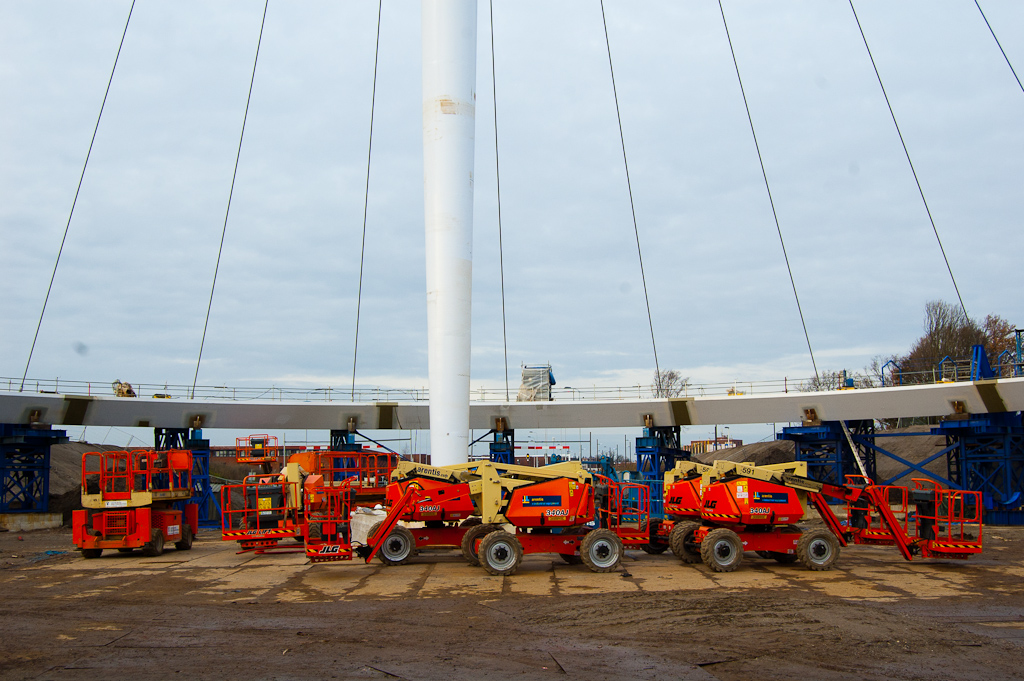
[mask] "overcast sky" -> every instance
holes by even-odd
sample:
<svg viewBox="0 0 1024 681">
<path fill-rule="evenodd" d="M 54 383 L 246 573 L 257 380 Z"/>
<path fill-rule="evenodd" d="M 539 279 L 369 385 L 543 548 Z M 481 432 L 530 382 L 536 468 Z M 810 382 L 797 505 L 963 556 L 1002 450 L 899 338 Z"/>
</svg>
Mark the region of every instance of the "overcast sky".
<svg viewBox="0 0 1024 681">
<path fill-rule="evenodd" d="M 139 2 L 133 14 L 29 373 L 33 378 L 189 384 L 194 372 L 264 3 Z M 608 24 L 660 364 L 698 383 L 807 377 L 812 371 L 717 3 L 607 1 Z M 270 2 L 199 383 L 209 385 L 348 386 L 351 374 L 377 4 L 372 2 L 279 2 Z M 920 335 L 925 302 L 956 296 L 849 6 L 845 0 L 766 3 L 726 0 L 725 10 L 819 369 L 862 369 L 874 355 L 902 352 Z M 514 391 L 520 363 L 551 363 L 561 386 L 649 384 L 654 366 L 598 1 L 496 2 L 494 10 L 509 366 Z M 856 6 L 970 315 L 998 314 L 1024 324 L 1019 257 L 1024 238 L 1019 222 L 1024 174 L 1024 97 L 972 0 L 903 2 L 861 0 Z M 0 2 L 0 375 L 20 378 L 130 2 L 34 2 Z M 427 384 L 422 174 L 419 2 L 384 0 L 357 383 L 419 388 Z M 488 7 L 479 8 L 473 346 L 473 387 L 504 385 Z M 1024 4 L 1007 0 L 981 2 L 1014 67 L 1024 70 Z"/>
</svg>

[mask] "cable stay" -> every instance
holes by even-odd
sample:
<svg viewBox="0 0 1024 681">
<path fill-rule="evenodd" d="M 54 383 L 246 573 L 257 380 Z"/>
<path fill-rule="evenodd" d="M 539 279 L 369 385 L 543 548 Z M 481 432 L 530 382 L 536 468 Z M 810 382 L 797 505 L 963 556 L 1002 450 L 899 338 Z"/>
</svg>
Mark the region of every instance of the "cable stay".
<svg viewBox="0 0 1024 681">
<path fill-rule="evenodd" d="M 612 85 L 624 164 L 632 217 L 637 246 L 639 263 L 649 324 L 656 371 L 656 376 L 660 377 L 660 367 L 658 361 L 652 317 L 642 257 L 642 253 L 634 202 L 631 186 L 623 129 L 613 65 L 607 24 L 604 5 L 604 0 L 601 0 L 601 11 Z"/>
<path fill-rule="evenodd" d="M 123 46 L 134 8 L 135 0 L 133 0 L 125 24 L 97 118 L 91 138 L 63 235 L 44 300 L 19 389 L 19 392 L 23 391 L 30 365 L 54 282 L 57 270 L 69 230 L 88 164 L 111 87 L 112 82 Z"/>
<path fill-rule="evenodd" d="M 1001 44 L 978 1 L 979 0 L 975 0 L 975 3 L 983 19 L 1012 73 L 1023 93 L 1024 91 L 1024 87 L 1014 68 Z"/>
<path fill-rule="evenodd" d="M 748 101 L 746 97 L 738 63 L 721 0 L 719 0 L 720 10 L 742 97 L 764 181 L 784 258 L 810 357 L 816 378 L 819 376 L 808 331 L 788 255 L 765 167 L 756 134 Z"/>
<path fill-rule="evenodd" d="M 969 317 L 948 259 L 920 182 L 896 117 L 882 80 L 877 66 L 852 1 L 849 0 L 849 4 L 885 100 L 916 184 L 926 212 L 954 287 L 957 297 L 965 316 Z"/>
<path fill-rule="evenodd" d="M 259 35 L 247 99 L 236 156 L 219 246 L 202 336 L 194 379 L 192 386 L 191 396 L 194 400 L 197 380 L 211 312 L 217 278 L 222 255 L 229 215 L 237 174 L 244 135 L 254 82 L 269 0 L 265 0 Z"/>
<path fill-rule="evenodd" d="M 503 338 L 505 382 L 506 401 L 510 400 L 508 369 L 507 334 L 504 278 L 503 259 L 503 247 L 501 213 L 500 186 L 500 168 L 499 157 L 497 109 L 496 98 L 496 81 L 494 31 L 493 0 L 489 0 L 490 37 L 492 77 L 492 95 L 494 115 L 495 153 L 495 165 L 496 179 L 499 261 Z"/>
<path fill-rule="evenodd" d="M 364 211 L 362 229 L 356 315 L 355 327 L 351 395 L 351 400 L 355 402 L 355 390 L 358 350 L 358 342 L 361 308 L 361 298 L 365 257 L 365 249 L 367 226 L 368 204 L 372 150 L 373 127 L 375 108 L 375 97 L 378 66 L 379 46 L 382 6 L 382 0 L 379 0 L 376 33 L 373 79 L 371 98 L 367 160 L 366 182 L 364 196 Z"/>
</svg>

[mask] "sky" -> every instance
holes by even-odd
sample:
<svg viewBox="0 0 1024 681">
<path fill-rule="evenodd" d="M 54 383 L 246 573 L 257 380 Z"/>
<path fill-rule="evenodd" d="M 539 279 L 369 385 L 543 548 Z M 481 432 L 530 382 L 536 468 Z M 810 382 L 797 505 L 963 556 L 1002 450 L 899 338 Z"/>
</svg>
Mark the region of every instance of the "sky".
<svg viewBox="0 0 1024 681">
<path fill-rule="evenodd" d="M 137 0 L 80 193 L 29 372 L 29 379 L 183 385 L 193 380 L 264 4 Z M 346 388 L 351 383 L 378 4 L 369 1 L 289 3 L 270 1 L 198 382 L 202 385 Z M 660 366 L 702 383 L 807 379 L 813 372 L 717 2 L 609 2 L 605 4 L 636 217 Z M 725 11 L 818 369 L 861 371 L 874 356 L 905 352 L 922 331 L 924 305 L 931 300 L 955 301 L 955 291 L 847 1 L 769 2 L 724 0 Z M 654 362 L 599 2 L 494 1 L 495 65 L 509 379 L 515 392 L 521 364 L 551 363 L 560 387 L 649 385 Z M 1024 322 L 1016 255 L 1024 244 L 1019 222 L 1024 174 L 1024 96 L 972 0 L 855 3 L 969 314 Z M 1 2 L 0 16 L 0 376 L 20 380 L 130 2 Z M 419 2 L 383 1 L 356 384 L 414 389 L 427 386 L 422 170 Z M 489 12 L 479 5 L 472 386 L 504 388 Z M 980 3 L 1014 66 L 1024 70 L 1024 4 L 989 0 Z"/>
</svg>

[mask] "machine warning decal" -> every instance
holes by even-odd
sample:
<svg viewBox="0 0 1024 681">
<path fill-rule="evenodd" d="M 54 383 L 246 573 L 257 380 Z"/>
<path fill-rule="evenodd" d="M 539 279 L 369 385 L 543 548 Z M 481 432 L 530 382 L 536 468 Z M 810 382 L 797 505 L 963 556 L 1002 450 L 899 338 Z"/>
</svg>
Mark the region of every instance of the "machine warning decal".
<svg viewBox="0 0 1024 681">
<path fill-rule="evenodd" d="M 524 495 L 522 499 L 522 503 L 524 507 L 557 507 L 562 505 L 562 497 L 559 495 L 552 495 L 530 496 Z"/>
<path fill-rule="evenodd" d="M 753 502 L 760 503 L 788 503 L 788 492 L 763 492 L 753 491 Z"/>
</svg>

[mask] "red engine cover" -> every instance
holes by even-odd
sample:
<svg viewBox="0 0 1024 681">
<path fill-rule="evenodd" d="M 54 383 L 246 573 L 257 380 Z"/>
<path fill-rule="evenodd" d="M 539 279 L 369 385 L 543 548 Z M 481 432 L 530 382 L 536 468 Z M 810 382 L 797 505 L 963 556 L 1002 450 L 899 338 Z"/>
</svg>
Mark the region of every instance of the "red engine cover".
<svg viewBox="0 0 1024 681">
<path fill-rule="evenodd" d="M 592 485 L 568 478 L 555 479 L 517 488 L 512 493 L 505 515 L 509 522 L 518 527 L 564 527 L 586 523 L 594 518 L 594 498 Z"/>
<path fill-rule="evenodd" d="M 386 502 L 389 507 L 398 502 L 410 484 L 416 486 L 420 491 L 411 508 L 399 518 L 404 521 L 457 520 L 468 518 L 476 513 L 470 496 L 468 483 L 452 483 L 423 478 L 415 478 L 389 484 L 386 489 Z"/>
<path fill-rule="evenodd" d="M 794 524 L 803 518 L 803 508 L 796 490 L 784 486 L 748 478 L 737 478 L 732 480 L 714 482 L 705 489 L 702 497 L 703 505 L 701 514 L 704 519 L 717 524 L 770 525 L 781 524 Z"/>
<path fill-rule="evenodd" d="M 695 517 L 700 516 L 702 505 L 702 499 L 701 476 L 691 479 L 678 481 L 665 489 L 665 512 L 672 516 L 684 516 Z"/>
</svg>

